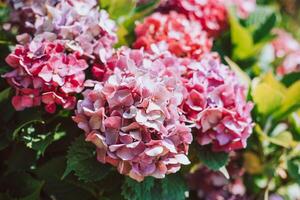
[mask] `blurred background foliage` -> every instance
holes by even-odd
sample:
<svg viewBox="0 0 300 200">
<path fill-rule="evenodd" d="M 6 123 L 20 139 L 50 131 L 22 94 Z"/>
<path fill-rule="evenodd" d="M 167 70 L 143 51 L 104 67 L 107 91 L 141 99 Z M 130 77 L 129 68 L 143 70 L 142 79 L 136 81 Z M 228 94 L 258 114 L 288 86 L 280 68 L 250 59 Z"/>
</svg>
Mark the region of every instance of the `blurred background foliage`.
<svg viewBox="0 0 300 200">
<path fill-rule="evenodd" d="M 191 151 L 191 158 L 196 165 L 184 168 L 179 174 L 169 176 L 161 181 L 150 178 L 140 184 L 117 173 L 115 169 L 105 165 L 96 164 L 94 148 L 83 140 L 82 133 L 71 120 L 72 112 L 62 111 L 53 116 L 37 109 L 29 109 L 23 112 L 15 112 L 10 103 L 11 91 L 4 80 L 0 79 L 0 186 L 0 200 L 18 199 L 23 200 L 35 200 L 40 199 L 59 200 L 126 199 L 130 200 L 149 199 L 167 199 L 176 200 L 185 199 L 187 188 L 185 180 L 187 174 L 202 164 L 213 170 L 219 171 L 226 176 L 228 172 L 224 166 L 232 155 L 216 154 L 203 150 L 199 154 L 193 147 Z M 214 50 L 221 54 L 224 62 L 232 68 L 249 88 L 249 99 L 255 102 L 253 117 L 255 124 L 254 132 L 249 140 L 247 149 L 237 153 L 239 158 L 238 164 L 244 169 L 244 183 L 247 189 L 247 199 L 270 199 L 272 194 L 281 195 L 282 199 L 293 200 L 300 199 L 300 101 L 300 90 L 299 73 L 288 75 L 284 77 L 277 77 L 274 72 L 277 66 L 273 63 L 266 63 L 263 58 L 264 47 L 274 38 L 271 30 L 275 27 L 279 27 L 291 32 L 300 42 L 300 0 L 258 0 L 258 9 L 246 20 L 238 20 L 232 10 L 229 18 L 230 28 L 222 37 L 215 41 Z M 134 39 L 135 20 L 141 20 L 157 8 L 159 1 L 153 0 L 139 6 L 135 0 L 101 0 L 99 5 L 110 13 L 111 17 L 117 21 L 118 25 L 119 46 L 131 44 Z M 6 3 L 0 1 L 0 74 L 6 73 L 9 69 L 4 60 L 15 43 L 16 29 L 8 32 L 3 29 L 8 18 L 10 10 Z M 195 197 L 195 191 L 190 190 L 190 200 Z"/>
</svg>

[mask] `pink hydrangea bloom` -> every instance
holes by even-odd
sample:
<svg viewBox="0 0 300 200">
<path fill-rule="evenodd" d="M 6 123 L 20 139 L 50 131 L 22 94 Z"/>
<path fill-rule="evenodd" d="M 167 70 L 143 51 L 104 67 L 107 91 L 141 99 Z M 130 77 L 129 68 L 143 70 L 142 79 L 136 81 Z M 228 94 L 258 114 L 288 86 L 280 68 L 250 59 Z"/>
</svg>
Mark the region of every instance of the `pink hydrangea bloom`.
<svg viewBox="0 0 300 200">
<path fill-rule="evenodd" d="M 185 88 L 182 85 L 178 76 L 174 73 L 166 68 L 173 63 L 171 58 L 155 58 L 139 50 L 123 50 L 117 55 L 117 64 L 113 74 L 103 83 L 95 83 L 94 88 L 88 89 L 83 93 L 84 99 L 79 101 L 76 114 L 73 119 L 86 134 L 86 140 L 95 144 L 97 148 L 97 157 L 100 162 L 105 163 L 109 163 L 116 167 L 121 174 L 125 174 L 138 181 L 142 181 L 144 177 L 151 176 L 158 178 L 162 178 L 167 174 L 178 172 L 182 164 L 190 164 L 188 157 L 187 159 L 188 147 L 192 140 L 192 136 L 189 128 L 183 123 L 184 117 L 182 116 L 178 107 L 182 102 Z"/>
<path fill-rule="evenodd" d="M 276 29 L 272 32 L 277 36 L 272 42 L 272 46 L 274 50 L 274 54 L 275 58 L 282 58 L 289 54 L 289 53 L 300 50 L 300 45 L 299 43 L 292 35 L 285 31 L 281 29 Z"/>
<path fill-rule="evenodd" d="M 91 58 L 99 60 L 104 63 L 113 53 L 113 45 L 117 43 L 116 25 L 114 21 L 109 18 L 108 13 L 104 10 L 99 10 L 96 0 L 70 0 L 52 1 L 40 0 L 33 3 L 25 3 L 26 7 L 17 9 L 16 13 L 23 11 L 24 9 L 32 11 L 27 13 L 30 16 L 25 16 L 25 18 L 21 19 L 21 22 L 26 24 L 34 30 L 34 36 L 39 36 L 41 33 L 44 38 L 48 40 L 49 34 L 43 34 L 49 32 L 54 33 L 56 37 L 65 43 L 65 46 L 74 51 L 78 51 Z M 28 41 L 28 33 L 26 38 L 23 34 L 18 38 L 21 43 L 27 43 L 23 41 Z M 28 17 L 30 20 L 24 22 Z"/>
<path fill-rule="evenodd" d="M 227 13 L 226 6 L 218 0 L 174 0 L 173 2 L 174 6 L 176 6 L 178 11 L 184 13 L 188 16 L 190 17 L 194 17 L 199 21 L 202 26 L 204 30 L 208 32 L 210 36 L 218 36 L 227 26 Z"/>
<path fill-rule="evenodd" d="M 13 68 L 13 71 L 6 73 L 3 77 L 16 89 L 16 96 L 11 100 L 16 110 L 22 110 L 29 107 L 37 106 L 42 102 L 45 106 L 46 111 L 51 113 L 55 112 L 56 105 L 61 105 L 67 109 L 72 109 L 76 103 L 75 93 L 79 93 L 82 91 L 85 78 L 85 74 L 84 71 L 88 66 L 85 60 L 81 59 L 79 53 L 66 53 L 63 45 L 58 42 L 47 42 L 35 43 L 33 42 L 28 45 L 23 46 L 21 45 L 16 46 L 15 50 L 6 58 L 6 62 Z"/>
<path fill-rule="evenodd" d="M 300 72 L 300 50 L 297 51 L 293 52 L 292 52 L 287 55 L 277 69 L 277 74 L 281 76 L 291 73 Z"/>
<path fill-rule="evenodd" d="M 252 108 L 252 104 L 246 102 L 245 89 L 239 82 L 238 78 L 235 75 L 229 68 L 221 63 L 219 59 L 213 55 L 209 55 L 199 62 L 190 60 L 184 60 L 183 63 L 187 68 L 186 74 L 184 76 L 183 80 L 188 91 L 188 95 L 183 105 L 183 109 L 188 119 L 194 123 L 197 130 L 197 137 L 199 144 L 203 145 L 212 144 L 214 151 L 224 151 L 228 152 L 237 149 L 245 148 L 247 139 L 250 135 L 252 131 L 252 122 L 250 112 Z"/>
<path fill-rule="evenodd" d="M 200 59 L 202 55 L 210 51 L 212 47 L 213 43 L 212 38 L 209 38 L 206 32 L 202 30 L 201 25 L 196 21 L 191 19 L 187 19 L 185 15 L 173 11 L 167 14 L 155 13 L 145 19 L 143 23 L 138 24 L 135 30 L 136 35 L 137 39 L 133 45 L 134 48 L 139 48 L 143 47 L 148 51 L 153 43 L 168 50 L 177 56 L 182 57 L 187 57 L 196 59 Z"/>
</svg>

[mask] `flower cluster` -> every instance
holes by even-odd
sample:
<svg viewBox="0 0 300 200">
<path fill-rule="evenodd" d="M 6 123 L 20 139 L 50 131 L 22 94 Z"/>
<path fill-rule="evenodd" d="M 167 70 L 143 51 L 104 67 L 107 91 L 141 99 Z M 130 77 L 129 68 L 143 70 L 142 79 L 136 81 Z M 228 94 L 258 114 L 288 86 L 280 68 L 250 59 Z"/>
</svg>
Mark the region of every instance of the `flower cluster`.
<svg viewBox="0 0 300 200">
<path fill-rule="evenodd" d="M 186 66 L 186 73 L 183 78 L 184 83 L 188 91 L 188 95 L 183 107 L 184 110 L 188 119 L 194 122 L 197 130 L 197 137 L 198 141 L 201 145 L 212 144 L 215 151 L 226 151 L 228 152 L 237 149 L 245 148 L 247 139 L 250 135 L 252 131 L 252 121 L 250 113 L 252 108 L 252 104 L 246 102 L 246 88 L 240 84 L 235 74 L 226 66 L 222 64 L 217 57 L 212 54 L 207 56 L 198 62 L 190 60 L 184 60 L 182 65 Z"/>
<path fill-rule="evenodd" d="M 114 21 L 110 19 L 107 12 L 103 10 L 98 11 L 97 2 L 96 0 L 76 0 L 68 1 L 70 0 L 52 1 L 40 0 L 34 2 L 26 1 L 19 5 L 15 3 L 13 7 L 17 8 L 15 12 L 16 20 L 21 22 L 33 30 L 33 36 L 41 36 L 48 40 L 54 36 L 64 42 L 68 48 L 74 51 L 78 51 L 90 58 L 99 60 L 104 63 L 113 54 L 113 45 L 117 43 L 116 29 L 116 25 Z M 17 37 L 21 43 L 25 43 L 31 39 L 27 32 Z M 24 23 L 24 19 L 29 20 Z M 52 35 L 44 33 L 52 33 Z"/>
<path fill-rule="evenodd" d="M 179 11 L 186 14 L 186 15 L 190 17 L 191 16 L 195 17 L 200 23 L 204 30 L 208 32 L 210 36 L 216 36 L 220 34 L 227 26 L 227 11 L 225 5 L 218 0 L 205 0 L 201 1 L 195 0 L 175 0 L 174 3 Z"/>
<path fill-rule="evenodd" d="M 14 70 L 5 74 L 3 77 L 16 89 L 16 95 L 13 97 L 12 102 L 16 110 L 22 110 L 30 107 L 37 106 L 43 103 L 47 112 L 52 113 L 56 111 L 56 105 L 60 105 L 67 109 L 73 109 L 76 103 L 75 93 L 79 93 L 82 91 L 85 78 L 85 74 L 84 71 L 88 66 L 85 60 L 81 58 L 77 52 L 73 53 L 66 53 L 63 45 L 58 42 L 44 42 L 40 43 L 33 43 L 24 46 L 20 45 L 16 46 L 15 50 L 6 59 L 6 61 Z"/>
<path fill-rule="evenodd" d="M 192 140 L 191 130 L 184 123 L 184 117 L 179 110 L 179 106 L 182 102 L 185 88 L 180 84 L 180 79 L 172 69 L 167 69 L 173 62 L 171 57 L 156 58 L 139 50 L 135 50 L 123 49 L 117 56 L 116 67 L 113 74 L 103 83 L 95 83 L 95 87 L 84 92 L 84 99 L 79 101 L 75 117 L 73 118 L 80 128 L 84 130 L 86 134 L 86 140 L 94 143 L 97 147 L 98 160 L 104 163 L 109 163 L 115 166 L 121 174 L 125 174 L 136 180 L 141 181 L 147 176 L 152 176 L 158 178 L 162 178 L 167 174 L 174 173 L 180 169 L 181 164 L 188 164 L 190 163 L 187 157 L 188 147 Z"/>
<path fill-rule="evenodd" d="M 61 105 L 67 109 L 72 109 L 76 103 L 75 93 L 80 93 L 83 89 L 83 84 L 85 80 L 85 75 L 84 70 L 88 68 L 88 63 L 91 59 L 93 63 L 106 63 L 106 60 L 111 57 L 114 51 L 113 46 L 117 41 L 115 21 L 110 20 L 106 11 L 98 9 L 96 0 L 41 0 L 37 1 L 28 0 L 24 1 L 10 1 L 14 10 L 10 19 L 14 23 L 21 22 L 19 23 L 25 25 L 19 29 L 20 34 L 17 38 L 21 45 L 16 46 L 14 52 L 7 57 L 6 61 L 14 70 L 4 75 L 7 80 L 16 90 L 16 95 L 12 100 L 14 107 L 18 110 L 39 105 L 44 102 L 47 112 L 53 113 L 56 109 L 56 105 Z"/>
<path fill-rule="evenodd" d="M 138 24 L 135 30 L 136 35 L 137 39 L 133 45 L 134 48 L 139 48 L 143 47 L 147 50 L 150 49 L 152 44 L 155 44 L 161 48 L 169 50 L 172 53 L 179 57 L 187 57 L 195 59 L 201 59 L 202 55 L 211 51 L 212 46 L 213 42 L 212 38 L 209 38 L 207 33 L 203 31 L 201 25 L 197 21 L 189 19 L 184 15 L 173 11 L 167 14 L 155 13 L 145 19 L 143 23 Z"/>
<path fill-rule="evenodd" d="M 291 35 L 283 30 L 279 29 L 275 29 L 273 33 L 277 36 L 272 42 L 272 48 L 274 52 L 274 58 L 279 59 L 283 59 L 282 63 L 278 66 L 277 71 L 278 75 L 283 75 L 288 74 L 294 72 L 299 72 L 300 70 L 300 61 L 299 57 L 300 53 L 300 43 L 294 39 Z"/>
</svg>

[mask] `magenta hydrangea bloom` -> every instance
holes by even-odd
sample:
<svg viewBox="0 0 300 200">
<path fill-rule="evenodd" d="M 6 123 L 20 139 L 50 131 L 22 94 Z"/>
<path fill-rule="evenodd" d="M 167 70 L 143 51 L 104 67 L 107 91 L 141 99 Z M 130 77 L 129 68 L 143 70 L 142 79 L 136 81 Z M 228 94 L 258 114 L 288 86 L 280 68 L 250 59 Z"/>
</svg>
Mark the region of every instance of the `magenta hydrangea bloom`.
<svg viewBox="0 0 300 200">
<path fill-rule="evenodd" d="M 85 60 L 81 59 L 79 52 L 71 53 L 66 53 L 63 45 L 58 42 L 41 42 L 37 43 L 33 42 L 28 45 L 17 45 L 14 51 L 6 58 L 6 62 L 14 69 L 2 76 L 16 89 L 16 96 L 13 96 L 12 103 L 16 110 L 22 110 L 26 108 L 37 106 L 43 103 L 47 112 L 53 113 L 56 109 L 56 105 L 60 105 L 66 109 L 70 109 L 74 108 L 76 101 L 74 94 L 79 93 L 83 90 L 83 84 L 85 80 L 85 75 L 84 71 L 88 66 Z"/>
<path fill-rule="evenodd" d="M 187 68 L 186 74 L 184 76 L 183 80 L 188 91 L 188 95 L 183 105 L 183 109 L 188 119 L 194 123 L 197 130 L 197 139 L 200 145 L 212 144 L 213 150 L 216 151 L 223 151 L 228 152 L 237 149 L 245 148 L 247 139 L 250 135 L 252 131 L 252 122 L 251 115 L 252 103 L 246 103 L 246 89 L 240 84 L 238 79 L 234 73 L 226 66 L 222 64 L 218 58 L 211 54 L 199 61 L 185 60 L 182 62 Z"/>
<path fill-rule="evenodd" d="M 53 1 L 40 0 L 33 3 L 28 3 L 22 8 L 17 9 L 16 13 L 20 12 L 24 14 L 24 10 L 31 10 L 26 14 L 30 15 L 18 20 L 26 24 L 34 30 L 34 37 L 41 35 L 48 41 L 49 34 L 43 34 L 46 33 L 54 33 L 58 39 L 64 42 L 66 47 L 74 51 L 78 51 L 90 58 L 99 60 L 104 63 L 113 53 L 113 45 L 115 45 L 117 41 L 116 29 L 116 25 L 114 21 L 110 19 L 108 13 L 104 10 L 99 10 L 96 0 L 69 0 Z M 27 43 L 29 35 L 26 33 L 18 38 L 21 43 Z M 30 20 L 24 22 L 28 17 Z"/>
<path fill-rule="evenodd" d="M 189 144 L 193 141 L 190 129 L 184 123 L 184 117 L 179 110 L 179 106 L 182 102 L 185 88 L 181 84 L 180 79 L 176 74 L 166 68 L 173 63 L 172 58 L 156 58 L 139 50 L 122 50 L 117 55 L 117 63 L 113 73 L 104 83 L 96 83 L 92 89 L 88 89 L 83 93 L 84 99 L 79 101 L 76 114 L 73 119 L 86 134 L 86 140 L 95 144 L 97 148 L 97 157 L 100 162 L 105 163 L 109 163 L 116 167 L 121 174 L 125 174 L 138 181 L 142 181 L 144 177 L 151 176 L 158 178 L 163 178 L 167 174 L 178 172 L 182 164 L 189 164 L 190 162 L 187 156 Z"/>
<path fill-rule="evenodd" d="M 154 44 L 169 51 L 179 57 L 187 57 L 195 59 L 200 59 L 203 54 L 210 52 L 213 44 L 213 39 L 208 37 L 208 34 L 203 30 L 201 26 L 197 21 L 188 18 L 184 15 L 173 11 L 167 14 L 155 13 L 145 19 L 143 23 L 138 24 L 135 29 L 136 36 L 137 38 L 133 45 L 134 48 L 139 48 L 143 47 L 147 50 L 151 49 L 151 45 Z"/>
</svg>

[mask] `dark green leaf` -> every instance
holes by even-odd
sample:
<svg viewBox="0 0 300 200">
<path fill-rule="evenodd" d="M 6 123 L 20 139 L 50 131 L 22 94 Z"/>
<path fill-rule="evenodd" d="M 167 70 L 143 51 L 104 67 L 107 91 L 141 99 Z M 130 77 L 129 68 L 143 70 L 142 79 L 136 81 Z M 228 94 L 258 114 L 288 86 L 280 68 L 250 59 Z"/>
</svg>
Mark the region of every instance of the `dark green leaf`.
<svg viewBox="0 0 300 200">
<path fill-rule="evenodd" d="M 300 79 L 300 72 L 294 72 L 296 73 L 291 73 L 284 76 L 281 81 L 284 85 L 288 87 L 290 86 L 297 81 L 299 81 Z"/>
<path fill-rule="evenodd" d="M 163 200 L 185 200 L 185 192 L 187 191 L 187 187 L 183 178 L 178 174 L 167 175 L 164 179 L 155 179 L 152 177 L 147 177 L 143 182 L 138 182 L 128 177 L 126 177 L 122 187 L 122 193 L 123 197 L 127 200 L 158 200 L 156 199 Z"/>
<path fill-rule="evenodd" d="M 140 183 L 128 177 L 126 177 L 122 187 L 122 193 L 123 197 L 127 200 L 150 200 L 154 199 L 152 197 L 153 193 L 152 190 L 154 186 L 155 180 L 154 182 L 154 178 L 150 177 L 146 178 L 143 182 L 140 182 Z"/>
<path fill-rule="evenodd" d="M 74 171 L 76 176 L 81 180 L 88 181 L 98 181 L 102 179 L 108 174 L 110 170 L 109 166 L 101 163 L 96 160 L 95 147 L 95 146 L 90 143 L 85 141 L 84 139 L 84 135 L 82 135 L 75 139 L 75 140 L 71 145 L 68 151 L 67 158 L 67 165 L 63 178 L 65 178 L 70 172 Z"/>
<path fill-rule="evenodd" d="M 34 165 L 34 164 L 36 160 L 36 153 L 32 150 L 27 148 L 22 144 L 16 144 L 14 146 L 11 154 L 6 162 L 7 166 L 7 173 L 17 171 L 24 171 L 30 169 L 31 166 Z"/>
<path fill-rule="evenodd" d="M 15 197 L 21 200 L 39 200 L 40 198 L 40 193 L 41 189 L 44 184 L 45 183 L 34 178 L 29 174 L 24 172 L 18 172 L 16 173 L 12 173 L 8 175 L 4 178 L 3 184 L 1 189 L 5 189 L 10 195 L 10 196 Z"/>
<path fill-rule="evenodd" d="M 50 198 L 50 196 L 54 197 L 59 200 L 60 199 L 67 199 L 78 200 L 87 199 L 85 200 L 95 199 L 96 195 L 92 188 L 86 185 L 85 183 L 79 182 L 76 179 L 67 177 L 63 180 L 61 180 L 66 165 L 66 161 L 64 157 L 57 157 L 53 159 L 38 167 L 36 171 L 37 175 L 40 179 L 45 181 L 45 185 L 43 190 Z"/>
<path fill-rule="evenodd" d="M 210 146 L 206 145 L 207 146 L 199 147 L 198 150 L 198 156 L 201 161 L 209 168 L 216 171 L 217 170 L 224 166 L 228 163 L 228 158 L 229 158 L 227 153 L 219 152 L 214 152 L 212 151 Z"/>
<path fill-rule="evenodd" d="M 299 158 L 294 158 L 290 160 L 287 162 L 288 172 L 291 177 L 299 184 L 300 184 L 300 158 L 298 157 Z"/>
</svg>

